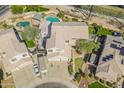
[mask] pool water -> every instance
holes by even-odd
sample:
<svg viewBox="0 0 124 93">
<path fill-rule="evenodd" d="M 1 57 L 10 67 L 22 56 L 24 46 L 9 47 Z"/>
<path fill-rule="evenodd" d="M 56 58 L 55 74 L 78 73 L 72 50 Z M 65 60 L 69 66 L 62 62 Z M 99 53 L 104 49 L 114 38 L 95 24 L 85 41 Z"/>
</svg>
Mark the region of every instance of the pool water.
<svg viewBox="0 0 124 93">
<path fill-rule="evenodd" d="M 46 20 L 52 22 L 60 22 L 60 20 L 58 18 L 54 17 L 47 17 Z"/>
<path fill-rule="evenodd" d="M 30 24 L 30 22 L 26 21 L 22 21 L 24 22 L 20 22 L 16 24 L 16 26 L 23 27 L 29 26 Z"/>
</svg>

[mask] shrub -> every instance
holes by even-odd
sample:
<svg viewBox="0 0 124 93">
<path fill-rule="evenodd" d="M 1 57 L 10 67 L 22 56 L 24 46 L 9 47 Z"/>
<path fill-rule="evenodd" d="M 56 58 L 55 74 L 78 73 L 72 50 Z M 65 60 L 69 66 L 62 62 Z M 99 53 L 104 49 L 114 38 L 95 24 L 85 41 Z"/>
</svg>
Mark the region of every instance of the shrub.
<svg viewBox="0 0 124 93">
<path fill-rule="evenodd" d="M 81 79 L 82 76 L 81 73 L 75 73 L 75 77 L 74 75 L 76 81 L 79 83 Z"/>
<path fill-rule="evenodd" d="M 16 14 L 24 12 L 23 11 L 23 6 L 19 6 L 15 5 L 13 6 L 11 6 L 11 10 L 13 14 Z"/>
<path fill-rule="evenodd" d="M 74 66 L 70 65 L 68 67 L 69 74 L 72 75 L 73 73 L 73 67 Z"/>
<path fill-rule="evenodd" d="M 57 17 L 62 18 L 63 20 L 64 16 L 65 16 L 63 11 L 59 11 L 59 14 L 58 12 Z"/>
</svg>

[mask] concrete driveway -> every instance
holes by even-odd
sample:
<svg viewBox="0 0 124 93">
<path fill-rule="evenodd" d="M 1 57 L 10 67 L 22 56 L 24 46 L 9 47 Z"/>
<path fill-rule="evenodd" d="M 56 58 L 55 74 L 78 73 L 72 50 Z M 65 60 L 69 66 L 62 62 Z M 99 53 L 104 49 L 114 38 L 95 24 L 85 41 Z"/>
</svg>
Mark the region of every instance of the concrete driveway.
<svg viewBox="0 0 124 93">
<path fill-rule="evenodd" d="M 48 70 L 47 68 L 48 72 L 44 78 L 42 78 L 42 83 L 39 85 L 35 87 L 38 88 L 44 88 L 42 87 L 46 88 L 44 87 L 49 88 L 64 88 L 68 87 L 69 88 L 73 88 L 77 87 L 74 83 L 74 82 L 70 80 L 70 76 L 68 72 L 68 63 L 66 62 L 48 62 L 47 64 Z"/>
<path fill-rule="evenodd" d="M 70 78 L 68 71 L 68 66 L 67 62 L 48 62 L 48 77 L 51 78 L 58 78 L 64 80 L 62 79 L 66 80 L 69 80 L 69 76 Z"/>
<path fill-rule="evenodd" d="M 31 64 L 24 67 L 24 68 L 19 70 L 12 73 L 15 84 L 16 87 L 19 88 L 28 88 L 26 87 L 30 88 L 28 87 L 33 87 L 40 84 L 41 83 L 41 79 L 37 77 L 36 76 L 33 69 L 33 65 Z"/>
</svg>

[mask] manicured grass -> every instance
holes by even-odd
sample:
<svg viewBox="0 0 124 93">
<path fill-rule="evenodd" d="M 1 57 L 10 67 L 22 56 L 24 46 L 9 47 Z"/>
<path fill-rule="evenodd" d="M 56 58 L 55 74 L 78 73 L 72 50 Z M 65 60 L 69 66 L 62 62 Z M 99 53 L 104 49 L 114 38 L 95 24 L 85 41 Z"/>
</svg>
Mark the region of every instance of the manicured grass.
<svg viewBox="0 0 124 93">
<path fill-rule="evenodd" d="M 88 84 L 88 88 L 109 88 L 107 86 L 103 85 L 97 81 L 93 83 L 92 82 L 89 86 Z"/>
<path fill-rule="evenodd" d="M 75 71 L 78 72 L 79 72 L 80 69 L 81 71 L 83 63 L 83 59 L 80 57 L 78 58 L 76 58 L 75 61 Z"/>
<path fill-rule="evenodd" d="M 70 65 L 68 67 L 69 74 L 72 75 L 73 73 L 73 67 L 74 66 Z"/>
</svg>

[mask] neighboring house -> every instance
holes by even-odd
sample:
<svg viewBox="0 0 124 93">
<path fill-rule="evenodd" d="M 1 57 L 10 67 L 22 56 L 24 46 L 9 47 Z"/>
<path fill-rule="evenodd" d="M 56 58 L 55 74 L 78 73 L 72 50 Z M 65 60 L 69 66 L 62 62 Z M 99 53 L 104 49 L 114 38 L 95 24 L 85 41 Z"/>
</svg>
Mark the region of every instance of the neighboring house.
<svg viewBox="0 0 124 93">
<path fill-rule="evenodd" d="M 112 83 L 116 82 L 119 77 L 124 76 L 124 41 L 123 39 L 119 37 L 115 37 L 113 36 L 107 35 L 105 42 L 105 44 L 102 54 L 100 58 L 96 72 L 96 77 L 100 78 L 101 79 L 109 82 Z"/>
<path fill-rule="evenodd" d="M 31 58 L 28 53 L 28 52 L 24 43 L 20 43 L 20 42 L 17 38 L 14 31 L 12 30 L 14 29 L 9 29 L 9 30 L 1 32 L 0 33 L 0 61 L 1 61 L 3 65 L 4 79 L 7 79 L 12 76 L 14 80 L 15 86 L 18 87 L 28 87 L 28 85 L 29 83 L 34 82 L 35 78 L 35 76 L 33 68 L 33 63 Z M 31 88 L 31 83 L 30 86 Z"/>
<path fill-rule="evenodd" d="M 48 27 L 44 28 L 44 30 L 40 29 L 42 30 L 40 31 L 44 33 L 44 37 L 46 41 L 45 42 L 45 47 L 47 51 L 47 55 L 48 61 L 69 61 L 71 58 L 71 46 L 74 46 L 76 41 L 76 40 L 81 39 L 89 39 L 89 35 L 88 28 L 87 24 L 83 22 L 52 22 L 54 23 L 49 23 Z M 42 21 L 41 24 L 43 24 Z M 48 31 L 43 31 L 46 30 Z"/>
<path fill-rule="evenodd" d="M 32 24 L 38 26 L 40 25 L 40 22 L 42 18 L 41 14 L 36 13 L 36 15 L 35 13 L 33 17 L 32 18 Z"/>
</svg>

